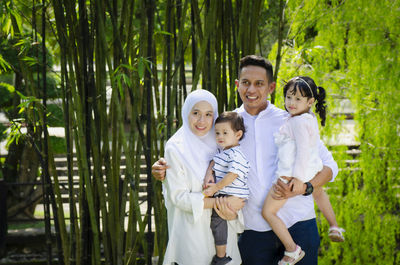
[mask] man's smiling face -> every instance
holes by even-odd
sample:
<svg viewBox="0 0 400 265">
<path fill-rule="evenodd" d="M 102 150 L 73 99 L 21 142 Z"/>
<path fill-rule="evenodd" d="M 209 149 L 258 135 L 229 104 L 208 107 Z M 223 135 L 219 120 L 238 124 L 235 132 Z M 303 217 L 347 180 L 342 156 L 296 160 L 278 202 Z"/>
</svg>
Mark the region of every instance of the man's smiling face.
<svg viewBox="0 0 400 265">
<path fill-rule="evenodd" d="M 268 103 L 267 100 L 269 95 L 274 91 L 275 87 L 275 83 L 268 80 L 267 75 L 266 69 L 262 67 L 253 65 L 249 65 L 242 68 L 239 79 L 235 81 L 238 89 L 239 94 L 243 102 L 245 110 L 251 115 L 255 115 L 259 114 L 262 110 L 266 109 Z"/>
</svg>

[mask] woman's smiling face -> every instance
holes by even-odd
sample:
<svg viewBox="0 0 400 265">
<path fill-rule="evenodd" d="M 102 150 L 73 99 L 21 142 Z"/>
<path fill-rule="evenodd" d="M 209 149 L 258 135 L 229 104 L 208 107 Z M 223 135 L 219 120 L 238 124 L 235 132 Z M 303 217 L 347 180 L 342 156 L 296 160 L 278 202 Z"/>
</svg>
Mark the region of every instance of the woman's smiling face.
<svg viewBox="0 0 400 265">
<path fill-rule="evenodd" d="M 214 118 L 213 108 L 211 104 L 206 101 L 200 101 L 194 105 L 190 113 L 188 118 L 189 124 L 189 126 L 191 130 L 196 136 L 200 136 L 200 137 L 205 135 L 209 132 L 213 125 Z"/>
</svg>

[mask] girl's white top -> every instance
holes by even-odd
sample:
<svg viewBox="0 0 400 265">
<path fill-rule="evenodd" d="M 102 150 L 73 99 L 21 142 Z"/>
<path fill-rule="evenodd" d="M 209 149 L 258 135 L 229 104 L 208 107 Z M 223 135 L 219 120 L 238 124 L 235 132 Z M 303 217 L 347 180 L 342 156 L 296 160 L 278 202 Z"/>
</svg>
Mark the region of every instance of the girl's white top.
<svg viewBox="0 0 400 265">
<path fill-rule="evenodd" d="M 196 103 L 205 100 L 213 106 L 214 112 L 214 121 L 218 114 L 217 109 L 217 101 L 211 93 L 205 90 L 196 90 L 188 95 L 182 109 L 183 126 L 169 139 L 165 147 L 165 159 L 170 167 L 167 171 L 166 179 L 163 183 L 163 193 L 167 210 L 169 238 L 163 264 L 170 264 L 175 262 L 181 265 L 209 265 L 215 253 L 214 239 L 210 227 L 211 209 L 204 209 L 204 196 L 202 192 L 202 183 L 208 166 L 217 149 L 213 130 L 201 138 L 192 133 L 188 124 L 188 117 L 191 110 Z M 228 234 L 227 255 L 231 256 L 233 260 L 230 264 L 240 264 L 241 260 L 237 244 L 237 234 L 243 230 L 243 217 L 237 220 L 229 221 Z"/>
<path fill-rule="evenodd" d="M 291 117 L 280 127 L 279 132 L 274 134 L 274 141 L 278 148 L 278 153 L 277 157 L 278 161 L 278 167 L 276 173 L 277 177 L 282 176 L 292 176 L 299 179 L 304 182 L 311 180 L 323 167 L 322 161 L 319 155 L 319 138 L 318 121 L 313 113 L 305 113 L 300 115 Z"/>
</svg>

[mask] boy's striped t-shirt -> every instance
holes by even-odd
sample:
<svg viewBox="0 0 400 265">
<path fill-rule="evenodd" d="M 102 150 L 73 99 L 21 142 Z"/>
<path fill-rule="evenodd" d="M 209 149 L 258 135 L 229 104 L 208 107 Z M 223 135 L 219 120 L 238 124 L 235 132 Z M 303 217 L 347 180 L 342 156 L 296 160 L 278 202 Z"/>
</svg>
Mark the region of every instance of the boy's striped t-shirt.
<svg viewBox="0 0 400 265">
<path fill-rule="evenodd" d="M 222 189 L 218 191 L 215 195 L 231 195 L 243 198 L 247 198 L 249 195 L 249 189 L 247 185 L 247 179 L 249 171 L 249 163 L 248 161 L 240 149 L 240 146 L 236 146 L 226 150 L 221 150 L 213 159 L 215 163 L 213 169 L 215 173 L 216 179 L 216 183 L 223 179 L 226 174 L 230 172 L 237 174 L 238 176 L 231 184 L 226 186 Z"/>
</svg>

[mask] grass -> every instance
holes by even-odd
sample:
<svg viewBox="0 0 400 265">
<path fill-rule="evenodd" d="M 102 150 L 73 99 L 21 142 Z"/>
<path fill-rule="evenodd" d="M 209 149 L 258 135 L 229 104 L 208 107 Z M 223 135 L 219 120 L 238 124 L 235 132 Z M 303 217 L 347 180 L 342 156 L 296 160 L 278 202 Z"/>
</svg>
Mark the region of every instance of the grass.
<svg viewBox="0 0 400 265">
<path fill-rule="evenodd" d="M 56 154 L 65 154 L 67 150 L 66 146 L 66 142 L 65 138 L 62 137 L 50 136 L 50 142 L 53 149 L 53 152 Z"/>
<path fill-rule="evenodd" d="M 44 222 L 43 220 L 39 220 L 37 221 L 28 221 L 24 222 L 8 223 L 8 230 L 17 230 L 31 228 L 44 228 L 45 226 Z"/>
<path fill-rule="evenodd" d="M 15 230 L 31 228 L 45 228 L 44 217 L 45 216 L 44 211 L 42 205 L 39 204 L 40 207 L 36 207 L 34 214 L 34 218 L 36 218 L 39 220 L 31 220 L 8 223 L 8 230 Z M 65 219 L 70 217 L 69 212 L 68 210 L 64 209 L 64 215 Z M 67 226 L 70 224 L 70 220 L 68 218 L 65 222 Z M 51 220 L 51 226 L 54 226 L 54 220 Z M 52 210 L 50 210 L 51 212 L 51 218 L 53 218 Z"/>
</svg>

